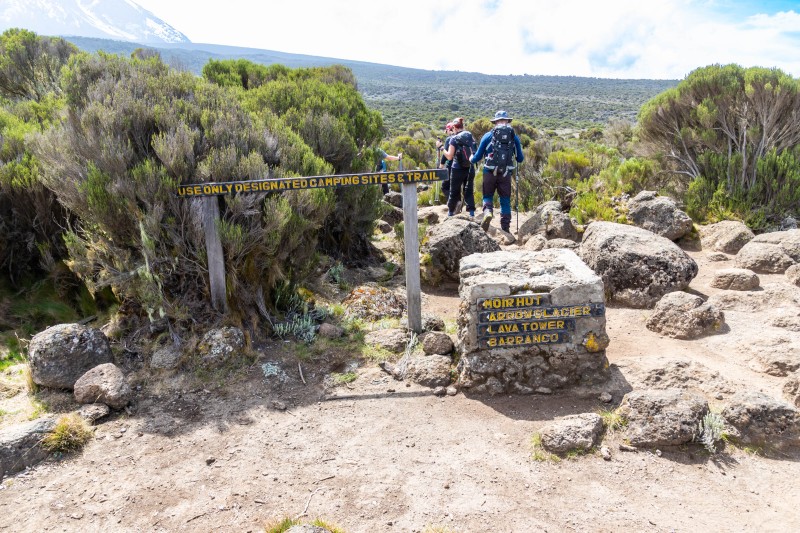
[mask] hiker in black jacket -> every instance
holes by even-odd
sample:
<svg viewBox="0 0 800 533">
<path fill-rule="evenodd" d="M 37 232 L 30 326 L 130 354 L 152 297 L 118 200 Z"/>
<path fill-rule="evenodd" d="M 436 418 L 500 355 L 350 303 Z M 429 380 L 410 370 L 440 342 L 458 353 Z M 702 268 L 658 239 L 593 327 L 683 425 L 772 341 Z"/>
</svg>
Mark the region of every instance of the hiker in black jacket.
<svg viewBox="0 0 800 533">
<path fill-rule="evenodd" d="M 473 182 L 470 178 L 471 170 L 470 158 L 477 148 L 475 140 L 470 132 L 464 130 L 464 119 L 460 117 L 453 120 L 454 135 L 450 139 L 450 145 L 444 154 L 447 159 L 452 162 L 450 190 L 448 201 L 448 217 L 460 212 L 462 203 L 461 195 L 463 188 L 464 198 L 463 203 L 467 206 L 470 216 L 474 216 L 475 208 Z"/>
</svg>

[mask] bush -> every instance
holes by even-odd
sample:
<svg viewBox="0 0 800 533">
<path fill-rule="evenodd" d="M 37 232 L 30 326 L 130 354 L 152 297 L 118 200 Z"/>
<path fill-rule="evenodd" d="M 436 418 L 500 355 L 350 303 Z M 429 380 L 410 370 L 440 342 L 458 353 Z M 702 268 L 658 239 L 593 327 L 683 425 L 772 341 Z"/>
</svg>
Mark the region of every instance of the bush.
<svg viewBox="0 0 800 533">
<path fill-rule="evenodd" d="M 208 271 L 200 200 L 178 198 L 174 193 L 178 184 L 218 181 L 242 181 L 329 168 L 273 116 L 264 115 L 255 119 L 239 104 L 235 92 L 168 68 L 156 57 L 127 59 L 101 54 L 94 56 L 80 54 L 69 63 L 64 79 L 68 115 L 64 125 L 44 132 L 36 146 L 36 154 L 44 163 L 44 182 L 79 220 L 66 235 L 70 267 L 94 293 L 110 286 L 116 295 L 146 312 L 152 321 L 164 318 L 185 325 L 216 319 L 209 305 Z M 323 188 L 282 193 L 239 194 L 216 199 L 220 207 L 219 231 L 225 257 L 227 297 L 235 316 L 256 320 L 258 310 L 265 313 L 275 286 L 282 280 L 302 281 L 313 268 L 317 235 L 334 206 L 335 192 Z"/>
</svg>

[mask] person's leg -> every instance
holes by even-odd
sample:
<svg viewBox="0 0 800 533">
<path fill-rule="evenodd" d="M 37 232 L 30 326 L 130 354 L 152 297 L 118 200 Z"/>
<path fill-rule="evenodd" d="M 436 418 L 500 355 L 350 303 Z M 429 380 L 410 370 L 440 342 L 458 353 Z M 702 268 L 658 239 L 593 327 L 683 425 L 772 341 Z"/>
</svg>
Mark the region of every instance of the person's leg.
<svg viewBox="0 0 800 533">
<path fill-rule="evenodd" d="M 494 193 L 497 187 L 497 178 L 492 171 L 487 171 L 485 170 L 483 174 L 483 184 L 482 188 L 483 198 L 483 203 L 482 207 L 483 213 L 483 219 L 480 226 L 487 232 L 493 217 L 493 201 Z"/>
<path fill-rule="evenodd" d="M 461 200 L 461 192 L 463 184 L 467 174 L 467 169 L 451 169 L 451 181 L 450 192 L 448 202 L 448 215 L 452 215 L 455 214 L 456 206 Z"/>
<path fill-rule="evenodd" d="M 464 201 L 467 207 L 470 216 L 474 216 L 475 208 L 474 189 L 474 185 L 475 171 L 474 166 L 470 166 L 467 178 L 464 187 Z"/>
<path fill-rule="evenodd" d="M 503 177 L 499 177 L 497 184 L 497 188 L 500 201 L 501 211 L 500 222 L 501 220 L 501 229 L 507 232 L 510 231 L 511 213 L 511 194 L 512 190 L 511 181 L 511 176 L 510 175 Z"/>
</svg>

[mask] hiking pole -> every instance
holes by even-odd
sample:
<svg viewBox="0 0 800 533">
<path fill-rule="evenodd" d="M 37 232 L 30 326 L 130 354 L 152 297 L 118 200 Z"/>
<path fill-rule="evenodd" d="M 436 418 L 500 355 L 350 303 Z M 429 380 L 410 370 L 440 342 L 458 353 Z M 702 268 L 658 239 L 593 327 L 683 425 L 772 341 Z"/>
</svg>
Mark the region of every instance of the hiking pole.
<svg viewBox="0 0 800 533">
<path fill-rule="evenodd" d="M 516 220 L 517 236 L 519 233 L 519 185 L 518 164 L 515 168 L 516 193 Z"/>
<path fill-rule="evenodd" d="M 429 204 L 434 205 L 438 202 L 439 198 L 440 182 L 438 179 L 434 185 L 434 189 L 435 193 L 430 199 Z M 435 159 L 434 160 L 434 165 L 430 168 L 439 168 L 440 155 L 439 154 L 441 147 L 437 147 L 437 148 L 434 154 Z"/>
</svg>

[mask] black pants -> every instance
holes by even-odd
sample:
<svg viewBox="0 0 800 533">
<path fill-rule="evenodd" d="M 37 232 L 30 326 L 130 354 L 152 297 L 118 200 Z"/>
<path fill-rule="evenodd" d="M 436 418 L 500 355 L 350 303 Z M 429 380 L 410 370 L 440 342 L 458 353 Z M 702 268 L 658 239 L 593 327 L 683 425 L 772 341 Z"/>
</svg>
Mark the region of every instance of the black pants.
<svg viewBox="0 0 800 533">
<path fill-rule="evenodd" d="M 451 175 L 449 195 L 447 204 L 450 212 L 454 211 L 457 203 L 462 199 L 462 188 L 464 196 L 464 202 L 468 210 L 472 212 L 475 210 L 474 193 L 474 171 L 470 168 L 465 169 L 453 168 L 451 171 Z"/>
</svg>

